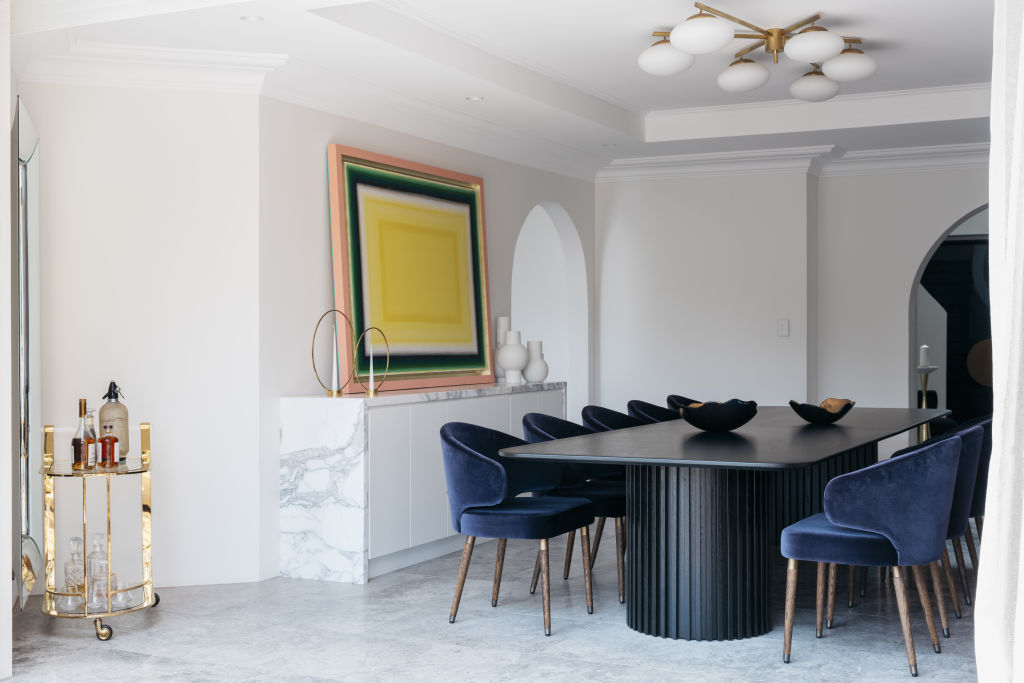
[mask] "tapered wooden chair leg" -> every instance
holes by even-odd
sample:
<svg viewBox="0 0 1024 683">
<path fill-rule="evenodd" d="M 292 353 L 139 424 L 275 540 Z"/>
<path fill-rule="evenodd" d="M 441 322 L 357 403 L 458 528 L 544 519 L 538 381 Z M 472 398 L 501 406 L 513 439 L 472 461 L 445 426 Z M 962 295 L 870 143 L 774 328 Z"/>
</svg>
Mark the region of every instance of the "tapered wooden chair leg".
<svg viewBox="0 0 1024 683">
<path fill-rule="evenodd" d="M 983 516 L 977 516 L 973 518 L 978 532 L 978 537 L 979 543 L 982 539 L 983 533 L 982 524 L 983 526 Z"/>
<path fill-rule="evenodd" d="M 530 593 L 535 594 L 536 589 L 540 575 L 541 569 L 541 554 L 539 550 L 535 560 L 535 565 L 530 588 Z"/>
<path fill-rule="evenodd" d="M 972 566 L 976 572 L 979 565 L 979 561 L 976 546 L 969 524 L 965 536 L 968 552 L 970 555 Z"/>
<path fill-rule="evenodd" d="M 892 581 L 896 593 L 897 603 L 908 661 L 911 675 L 916 677 L 918 673 L 915 648 L 909 618 L 909 611 L 905 585 L 903 581 L 901 568 L 895 565 L 892 569 Z"/>
<path fill-rule="evenodd" d="M 936 627 L 934 621 L 934 616 L 931 605 L 931 600 L 928 591 L 925 575 L 922 566 L 913 566 L 912 571 L 915 577 L 915 583 L 923 611 L 933 648 L 936 653 L 941 653 L 941 647 Z"/>
<path fill-rule="evenodd" d="M 944 637 L 949 638 L 950 636 L 947 613 L 938 564 L 937 562 L 932 562 L 929 566 L 932 582 L 933 590 L 936 596 L 941 626 Z"/>
<path fill-rule="evenodd" d="M 597 523 L 593 541 L 592 550 L 590 556 L 590 566 L 593 567 L 602 536 L 606 518 L 601 517 L 597 519 Z"/>
<path fill-rule="evenodd" d="M 549 555 L 548 539 L 540 539 L 540 556 L 543 608 L 543 617 L 545 636 L 551 636 L 550 590 Z"/>
<path fill-rule="evenodd" d="M 961 581 L 965 602 L 968 606 L 972 604 L 972 598 L 967 576 L 966 565 L 964 558 L 962 546 L 959 537 L 953 539 L 953 546 L 958 565 L 958 573 Z"/>
<path fill-rule="evenodd" d="M 475 542 L 475 536 L 467 536 L 462 555 L 458 574 L 456 587 L 450 612 L 449 623 L 454 623 L 461 598 Z"/>
<path fill-rule="evenodd" d="M 619 517 L 615 519 L 616 549 L 617 573 L 618 596 L 620 604 L 625 602 L 625 569 L 624 564 L 625 544 L 624 521 L 624 517 Z"/>
<path fill-rule="evenodd" d="M 848 607 L 852 608 L 854 605 L 855 581 L 856 577 L 856 568 L 852 565 L 848 565 Z"/>
<path fill-rule="evenodd" d="M 837 583 L 838 565 L 830 562 L 828 576 L 828 587 L 827 610 L 825 624 L 828 629 L 832 629 L 837 588 Z"/>
<path fill-rule="evenodd" d="M 588 613 L 593 614 L 593 608 L 592 570 L 589 562 L 586 562 L 590 556 L 590 549 L 589 526 L 585 526 L 580 528 L 581 544 L 581 560 L 583 564 L 584 571 L 585 591 L 587 607 Z"/>
<path fill-rule="evenodd" d="M 497 605 L 506 547 L 507 543 L 507 539 L 503 538 L 499 540 L 495 564 L 494 578 L 492 592 L 492 607 L 496 607 Z"/>
<path fill-rule="evenodd" d="M 868 574 L 868 567 L 860 567 L 861 576 L 860 595 L 863 599 L 866 595 L 867 582 Z"/>
<path fill-rule="evenodd" d="M 941 561 L 946 580 L 947 586 L 950 593 L 955 616 L 960 619 L 962 616 L 958 594 L 954 582 L 951 569 L 948 552 L 945 548 Z"/>
<path fill-rule="evenodd" d="M 798 561 L 794 559 L 789 559 L 787 567 L 786 584 L 785 612 L 784 631 L 784 642 L 783 659 L 784 663 L 789 663 L 790 659 L 795 610 L 795 600 L 797 577 Z"/>
<path fill-rule="evenodd" d="M 826 568 L 828 563 L 818 562 L 817 567 L 816 596 L 816 637 L 821 638 L 823 634 L 824 608 L 825 598 Z"/>
<path fill-rule="evenodd" d="M 570 569 L 575 536 L 575 530 L 570 530 L 567 535 L 565 558 L 564 564 L 563 579 L 566 580 L 569 578 Z"/>
</svg>

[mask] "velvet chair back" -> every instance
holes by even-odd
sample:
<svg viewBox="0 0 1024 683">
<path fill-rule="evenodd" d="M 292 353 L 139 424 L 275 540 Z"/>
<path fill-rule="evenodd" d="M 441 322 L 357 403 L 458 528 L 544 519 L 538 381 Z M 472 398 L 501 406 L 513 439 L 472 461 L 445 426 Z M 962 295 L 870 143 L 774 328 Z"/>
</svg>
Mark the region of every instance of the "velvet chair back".
<svg viewBox="0 0 1024 683">
<path fill-rule="evenodd" d="M 524 492 L 551 490 L 560 485 L 561 468 L 557 465 L 509 460 L 498 455 L 499 449 L 523 445 L 527 442 L 502 432 L 462 422 L 450 422 L 441 427 L 440 433 L 450 509 L 454 530 L 461 532 L 461 516 L 467 509 L 495 505 Z"/>
<path fill-rule="evenodd" d="M 645 425 L 642 421 L 623 413 L 596 405 L 588 405 L 582 409 L 582 416 L 584 425 L 596 432 L 608 431 Z"/>
<path fill-rule="evenodd" d="M 673 420 L 680 419 L 681 417 L 680 413 L 665 407 L 639 400 L 632 400 L 627 403 L 628 415 L 647 424 L 651 424 Z"/>
<path fill-rule="evenodd" d="M 527 413 L 522 419 L 525 439 L 531 443 L 535 443 L 590 434 L 594 431 L 576 423 L 556 417 L 540 413 Z M 588 465 L 562 464 L 562 472 L 561 487 L 569 487 L 582 485 L 588 478 Z"/>
<path fill-rule="evenodd" d="M 957 476 L 947 532 L 947 538 L 958 538 L 966 533 L 972 500 L 974 494 L 980 455 L 984 439 L 984 431 L 981 425 L 958 428 L 952 432 L 935 437 L 920 445 L 898 451 L 891 457 L 901 457 L 918 449 L 923 446 L 957 437 L 961 439 L 961 449 L 959 462 L 957 468 Z"/>
<path fill-rule="evenodd" d="M 985 507 L 989 468 L 992 449 L 992 420 L 991 415 L 965 424 L 965 426 L 975 425 L 981 426 L 984 432 L 979 457 L 977 475 L 969 513 L 970 518 L 985 515 Z"/>
<path fill-rule="evenodd" d="M 667 404 L 670 409 L 674 410 L 678 413 L 681 407 L 700 401 L 683 396 L 682 395 L 667 395 Z"/>
<path fill-rule="evenodd" d="M 908 453 L 832 479 L 824 490 L 824 512 L 829 521 L 836 525 L 881 534 L 895 546 L 900 566 L 925 565 L 937 560 L 943 553 L 961 448 L 960 437 L 952 437 L 919 448 Z"/>
</svg>

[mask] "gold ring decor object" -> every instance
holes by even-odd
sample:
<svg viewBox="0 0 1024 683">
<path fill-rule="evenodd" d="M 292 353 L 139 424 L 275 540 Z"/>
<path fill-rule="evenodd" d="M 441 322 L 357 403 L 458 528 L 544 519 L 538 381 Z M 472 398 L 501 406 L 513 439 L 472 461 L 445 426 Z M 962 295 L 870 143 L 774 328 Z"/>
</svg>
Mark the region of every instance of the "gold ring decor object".
<svg viewBox="0 0 1024 683">
<path fill-rule="evenodd" d="M 329 397 L 334 397 L 341 396 L 343 390 L 353 379 L 353 371 L 350 371 L 349 375 L 345 382 L 336 391 L 331 389 L 325 385 L 319 375 L 316 367 L 315 350 L 315 341 L 317 333 L 322 322 L 329 314 L 334 313 L 343 317 L 346 321 L 354 339 L 355 333 L 354 326 L 350 318 L 342 311 L 335 309 L 330 309 L 321 316 L 314 330 L 312 342 L 311 356 L 314 373 L 318 382 L 327 393 Z M 332 352 L 337 354 L 338 350 L 336 345 Z"/>
<path fill-rule="evenodd" d="M 363 331 L 358 337 L 354 346 L 353 353 L 353 376 L 355 380 L 365 391 L 368 397 L 376 396 L 375 395 L 386 379 L 389 370 L 390 362 L 390 348 L 388 340 L 384 332 L 379 328 L 375 326 L 371 326 Z M 354 370 L 357 366 L 356 360 L 361 341 L 375 330 L 380 334 L 384 341 L 386 348 L 386 363 L 384 372 L 379 382 L 368 387 L 359 380 L 358 373 Z"/>
</svg>

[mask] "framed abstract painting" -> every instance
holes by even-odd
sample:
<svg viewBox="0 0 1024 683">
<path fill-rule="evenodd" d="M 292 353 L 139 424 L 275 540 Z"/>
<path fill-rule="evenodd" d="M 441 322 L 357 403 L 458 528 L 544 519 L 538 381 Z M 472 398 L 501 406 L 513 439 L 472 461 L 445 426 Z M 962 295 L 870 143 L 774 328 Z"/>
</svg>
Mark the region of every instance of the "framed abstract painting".
<svg viewBox="0 0 1024 683">
<path fill-rule="evenodd" d="M 375 326 L 385 334 L 390 355 L 390 368 L 384 389 L 411 389 L 494 382 L 489 305 L 482 180 L 477 177 L 334 144 L 328 147 L 335 307 L 351 317 L 357 339 L 339 334 L 339 363 L 343 377 L 351 373 L 364 382 L 371 374 L 370 349 L 365 339 L 354 348 L 361 331 Z M 384 348 L 380 336 L 373 335 L 377 380 L 382 377 Z M 355 382 L 346 391 L 362 391 Z"/>
</svg>

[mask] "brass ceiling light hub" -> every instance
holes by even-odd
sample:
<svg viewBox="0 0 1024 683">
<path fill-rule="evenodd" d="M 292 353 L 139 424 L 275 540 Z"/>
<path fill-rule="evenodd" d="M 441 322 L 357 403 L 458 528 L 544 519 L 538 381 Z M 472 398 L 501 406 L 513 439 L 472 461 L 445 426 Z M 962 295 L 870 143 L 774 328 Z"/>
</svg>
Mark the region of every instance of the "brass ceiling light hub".
<svg viewBox="0 0 1024 683">
<path fill-rule="evenodd" d="M 720 51 L 736 39 L 753 41 L 735 52 L 735 60 L 719 75 L 718 84 L 729 92 L 742 92 L 752 90 L 764 84 L 769 78 L 768 69 L 744 56 L 763 47 L 774 63 L 778 64 L 780 51 L 794 61 L 819 65 L 812 73 L 815 83 L 828 81 L 829 98 L 838 92 L 838 82 L 858 80 L 870 76 L 877 68 L 876 60 L 851 46 L 862 42 L 860 38 L 840 35 L 814 23 L 822 19 L 816 14 L 781 28 L 765 28 L 695 1 L 698 12 L 668 31 L 653 31 L 652 36 L 660 39 L 641 54 L 638 62 L 642 70 L 655 75 L 673 75 L 686 70 L 692 65 L 695 55 Z M 826 91 L 822 88 L 808 90 L 806 84 L 790 89 L 794 96 L 811 101 L 821 101 Z M 735 24 L 744 27 L 745 31 L 737 31 Z"/>
</svg>

